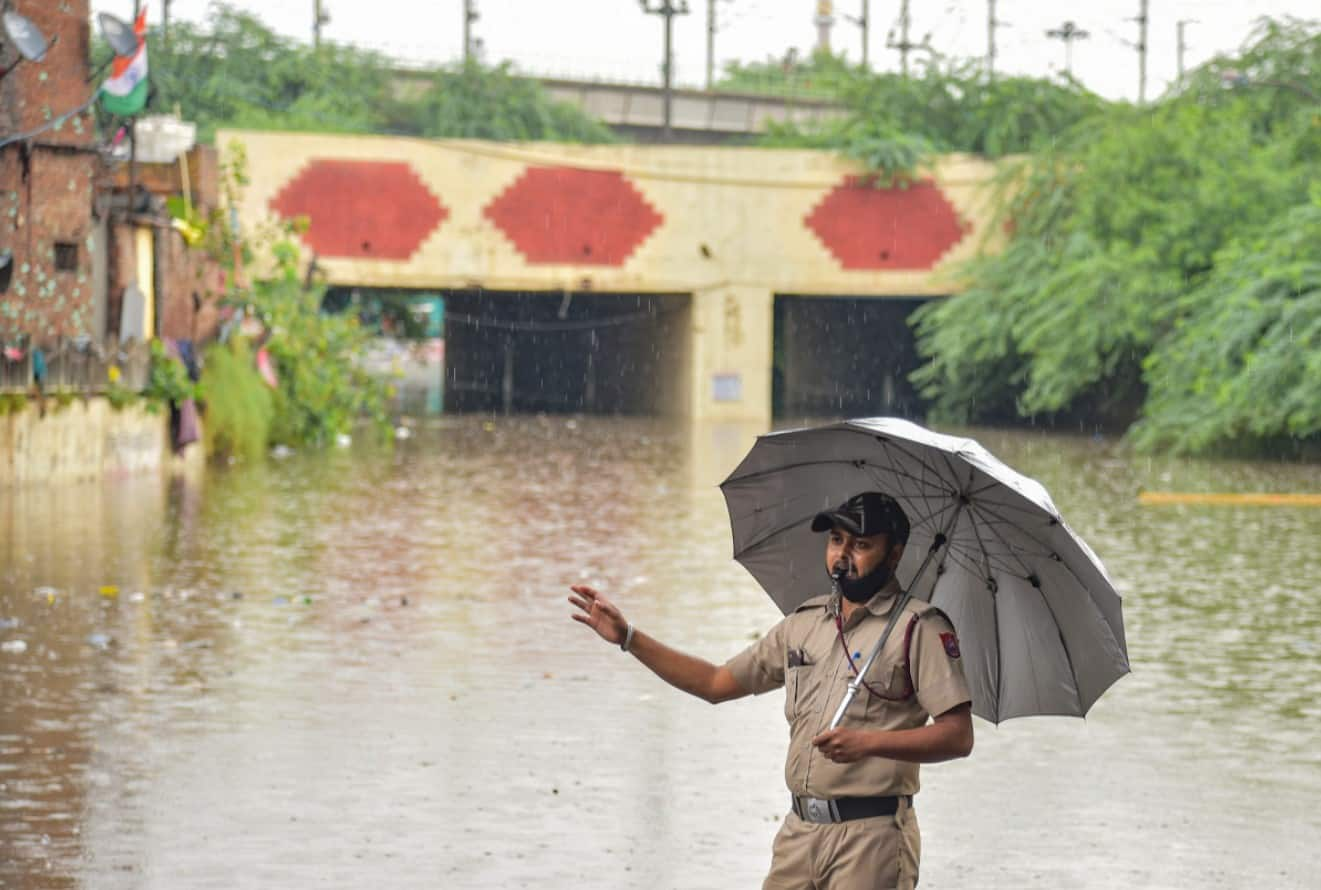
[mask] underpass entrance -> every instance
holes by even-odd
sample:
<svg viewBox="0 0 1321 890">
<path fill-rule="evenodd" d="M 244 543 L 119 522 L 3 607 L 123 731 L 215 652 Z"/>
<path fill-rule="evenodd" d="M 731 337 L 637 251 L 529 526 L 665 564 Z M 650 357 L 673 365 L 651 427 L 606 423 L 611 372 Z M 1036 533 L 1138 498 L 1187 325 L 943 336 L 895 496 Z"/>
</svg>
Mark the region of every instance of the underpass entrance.
<svg viewBox="0 0 1321 890">
<path fill-rule="evenodd" d="M 774 417 L 868 416 L 881 415 L 921 417 L 926 406 L 907 377 L 921 363 L 908 317 L 926 298 L 868 298 L 777 295 L 775 299 L 772 399 Z"/>
<path fill-rule="evenodd" d="M 446 411 L 497 413 L 574 413 L 678 416 L 688 413 L 691 298 L 685 294 L 630 294 L 583 292 L 534 292 L 450 291 L 445 296 L 446 363 L 445 374 Z"/>
</svg>

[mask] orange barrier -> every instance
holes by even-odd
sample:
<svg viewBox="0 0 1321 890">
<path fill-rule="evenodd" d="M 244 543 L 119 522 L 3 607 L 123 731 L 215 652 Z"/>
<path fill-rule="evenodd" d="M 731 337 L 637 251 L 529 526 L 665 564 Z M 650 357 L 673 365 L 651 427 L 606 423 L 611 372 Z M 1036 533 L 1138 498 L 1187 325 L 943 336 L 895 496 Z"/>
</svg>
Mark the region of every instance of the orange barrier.
<svg viewBox="0 0 1321 890">
<path fill-rule="evenodd" d="M 1154 506 L 1179 505 L 1232 505 L 1265 506 L 1321 507 L 1321 494 L 1297 493 L 1192 493 L 1170 492 L 1145 492 L 1139 492 L 1138 499 L 1139 504 Z"/>
</svg>

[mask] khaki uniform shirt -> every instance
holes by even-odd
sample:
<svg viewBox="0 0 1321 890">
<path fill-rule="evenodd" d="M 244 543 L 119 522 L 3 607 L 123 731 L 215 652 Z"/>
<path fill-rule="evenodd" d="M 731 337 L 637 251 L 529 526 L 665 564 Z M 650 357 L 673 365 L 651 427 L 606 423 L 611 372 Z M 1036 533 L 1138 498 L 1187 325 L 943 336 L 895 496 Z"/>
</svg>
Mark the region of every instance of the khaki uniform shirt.
<svg viewBox="0 0 1321 890">
<path fill-rule="evenodd" d="M 919 790 L 918 764 L 874 757 L 843 765 L 825 758 L 810 741 L 826 729 L 842 701 L 853 675 L 839 640 L 835 618 L 840 612 L 839 596 L 833 594 L 809 599 L 777 624 L 763 638 L 729 661 L 726 665 L 744 690 L 758 694 L 783 686 L 786 690 L 785 710 L 790 736 L 785 776 L 790 792 L 797 795 L 827 798 L 914 794 Z M 924 601 L 912 599 L 903 610 L 883 650 L 864 679 L 884 700 L 861 688 L 841 720 L 840 727 L 875 730 L 894 730 L 920 727 L 933 717 L 971 700 L 952 626 L 944 614 Z M 894 578 L 869 601 L 855 610 L 842 629 L 849 653 L 860 670 L 882 632 L 902 590 Z M 905 664 L 905 640 L 913 688 L 910 692 Z M 908 635 L 912 615 L 919 617 Z"/>
</svg>

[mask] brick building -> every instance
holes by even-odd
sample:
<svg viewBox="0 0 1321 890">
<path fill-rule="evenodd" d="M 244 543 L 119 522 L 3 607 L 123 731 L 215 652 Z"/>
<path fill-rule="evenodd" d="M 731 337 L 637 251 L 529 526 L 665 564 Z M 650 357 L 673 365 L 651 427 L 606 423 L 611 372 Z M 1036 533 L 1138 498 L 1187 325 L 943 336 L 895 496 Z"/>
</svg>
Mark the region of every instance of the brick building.
<svg viewBox="0 0 1321 890">
<path fill-rule="evenodd" d="M 91 101 L 97 85 L 89 82 L 89 0 L 12 0 L 12 7 L 41 30 L 50 45 L 44 60 L 21 62 L 0 80 L 0 251 L 12 254 L 12 278 L 0 297 L 0 341 L 45 347 L 59 340 L 85 336 L 97 344 L 125 333 L 202 340 L 215 332 L 216 320 L 215 296 L 223 289 L 220 274 L 199 252 L 188 249 L 164 209 L 166 197 L 187 187 L 195 204 L 205 208 L 215 204 L 217 189 L 215 154 L 210 148 L 197 148 L 172 164 L 136 164 L 131 174 L 124 158 L 111 158 L 98 137 Z M 0 36 L 0 70 L 19 57 L 11 42 Z M 125 296 L 134 287 L 143 299 L 127 301 L 129 318 L 125 318 Z"/>
<path fill-rule="evenodd" d="M 13 268 L 9 286 L 0 296 L 0 338 L 9 341 L 24 335 L 35 343 L 82 334 L 98 335 L 104 331 L 106 227 L 95 212 L 101 164 L 89 98 L 92 87 L 88 85 L 89 22 L 88 0 L 17 0 L 10 5 L 39 28 L 51 44 L 42 62 L 22 61 L 0 81 L 0 251 L 11 251 Z M 10 41 L 0 36 L 0 68 L 14 63 L 19 55 Z"/>
</svg>

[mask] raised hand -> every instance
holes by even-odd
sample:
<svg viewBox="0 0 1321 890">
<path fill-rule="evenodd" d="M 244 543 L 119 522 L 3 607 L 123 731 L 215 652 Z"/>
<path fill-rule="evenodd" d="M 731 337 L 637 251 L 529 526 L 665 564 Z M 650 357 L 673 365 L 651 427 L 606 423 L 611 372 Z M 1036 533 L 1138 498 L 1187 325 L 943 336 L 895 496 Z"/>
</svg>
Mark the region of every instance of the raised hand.
<svg viewBox="0 0 1321 890">
<path fill-rule="evenodd" d="M 574 585 L 569 588 L 573 593 L 567 599 L 578 609 L 570 615 L 575 620 L 588 626 L 606 641 L 618 645 L 623 641 L 627 627 L 627 623 L 618 608 L 595 589 L 585 585 Z"/>
</svg>

